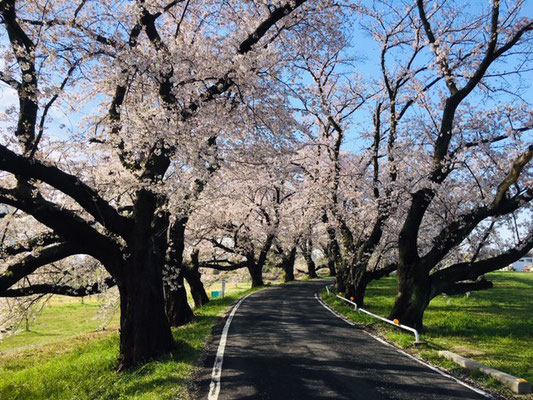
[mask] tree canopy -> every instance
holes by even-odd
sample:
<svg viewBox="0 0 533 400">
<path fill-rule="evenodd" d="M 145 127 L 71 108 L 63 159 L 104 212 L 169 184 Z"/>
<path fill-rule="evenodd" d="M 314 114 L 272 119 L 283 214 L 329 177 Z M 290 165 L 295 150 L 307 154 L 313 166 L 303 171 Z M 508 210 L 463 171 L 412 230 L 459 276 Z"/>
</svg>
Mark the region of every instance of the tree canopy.
<svg viewBox="0 0 533 400">
<path fill-rule="evenodd" d="M 336 276 L 336 290 L 363 303 L 367 283 L 397 270 L 399 289 L 390 317 L 422 329 L 424 310 L 436 295 L 489 288 L 491 283 L 479 277 L 514 262 L 533 248 L 532 202 L 533 198 L 533 111 L 527 91 L 531 83 L 533 19 L 526 15 L 527 1 L 504 3 L 497 0 L 465 10 L 463 1 L 320 1 L 316 0 L 231 1 L 66 1 L 0 0 L 0 81 L 7 100 L 1 106 L 0 178 L 1 232 L 0 298 L 31 299 L 50 294 L 85 296 L 117 287 L 120 295 L 121 331 L 119 370 L 172 350 L 171 327 L 192 320 L 183 282 L 188 280 L 197 306 L 208 300 L 200 278 L 203 267 L 229 271 L 246 267 L 254 286 L 263 285 L 263 267 L 273 258 L 287 280 L 294 279 L 294 260 L 299 254 L 306 262 L 310 278 L 323 266 Z M 317 254 L 321 254 L 325 264 L 316 266 Z"/>
</svg>

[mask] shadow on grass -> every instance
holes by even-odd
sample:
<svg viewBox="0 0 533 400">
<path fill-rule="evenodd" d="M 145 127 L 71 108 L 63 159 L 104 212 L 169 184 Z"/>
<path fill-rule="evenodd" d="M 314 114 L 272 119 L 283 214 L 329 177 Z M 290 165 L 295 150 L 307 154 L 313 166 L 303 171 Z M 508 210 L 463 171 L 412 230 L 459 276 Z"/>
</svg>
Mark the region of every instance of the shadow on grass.
<svg viewBox="0 0 533 400">
<path fill-rule="evenodd" d="M 182 386 L 186 383 L 186 379 L 178 377 L 169 376 L 164 378 L 153 378 L 149 380 L 137 381 L 132 385 L 128 385 L 127 389 L 123 393 L 129 398 L 134 396 L 139 397 L 144 394 L 153 393 L 155 388 L 163 386 L 167 386 L 171 385 L 178 386 Z"/>
<path fill-rule="evenodd" d="M 512 281 L 523 284 L 528 286 L 533 287 L 533 279 L 524 278 L 517 276 L 506 276 L 505 279 L 506 280 Z M 532 275 L 533 277 L 533 273 L 531 273 Z"/>
<path fill-rule="evenodd" d="M 432 336 L 439 337 L 453 337 L 457 336 L 468 337 L 475 337 L 506 338 L 511 336 L 516 339 L 527 339 L 531 337 L 531 325 L 526 322 L 518 322 L 514 323 L 506 323 L 505 326 L 483 326 L 481 330 L 480 325 L 469 326 L 465 325 L 461 326 L 448 327 L 444 325 L 435 326 L 427 325 L 422 333 Z"/>
<path fill-rule="evenodd" d="M 157 391 L 168 393 L 185 386 L 188 377 L 179 372 L 185 367 L 192 366 L 195 362 L 198 350 L 191 346 L 184 340 L 176 339 L 176 345 L 171 353 L 148 362 L 134 369 L 118 374 L 118 386 L 105 388 L 102 392 L 94 394 L 104 398 L 115 398 L 119 392 L 121 396 L 125 398 L 140 397 L 144 395 L 157 396 Z"/>
<path fill-rule="evenodd" d="M 436 312 L 449 314 L 451 316 L 455 312 L 479 313 L 487 316 L 492 314 L 500 319 L 503 311 L 507 310 L 513 314 L 508 316 L 511 318 L 517 317 L 515 313 L 524 313 L 522 314 L 533 316 L 532 307 L 528 304 L 524 305 L 520 304 L 506 304 L 502 302 L 502 304 L 495 304 L 493 303 L 489 305 L 485 304 L 474 304 L 470 305 L 460 304 L 449 304 L 444 305 L 434 304 L 430 304 L 426 311 L 427 312 Z M 516 299 L 517 303 L 520 300 Z"/>
<path fill-rule="evenodd" d="M 31 334 L 32 336 L 51 337 L 57 336 L 61 336 L 61 334 L 59 333 L 52 333 L 50 332 L 42 333 L 38 331 L 36 331 L 30 328 L 29 330 L 25 330 L 21 331 L 21 334 Z"/>
</svg>

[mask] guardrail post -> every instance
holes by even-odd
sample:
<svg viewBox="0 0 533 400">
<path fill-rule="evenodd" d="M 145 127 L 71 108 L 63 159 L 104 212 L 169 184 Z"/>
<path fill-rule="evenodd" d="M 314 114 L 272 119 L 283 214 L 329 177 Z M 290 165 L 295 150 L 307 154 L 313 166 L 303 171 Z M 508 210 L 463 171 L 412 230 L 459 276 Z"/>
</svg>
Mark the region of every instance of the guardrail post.
<svg viewBox="0 0 533 400">
<path fill-rule="evenodd" d="M 336 297 L 354 306 L 354 311 L 362 312 L 373 317 L 404 330 L 409 331 L 413 333 L 415 337 L 414 345 L 426 344 L 426 342 L 421 340 L 420 337 L 419 332 L 415 329 L 411 327 L 400 324 L 398 320 L 393 321 L 372 313 L 362 308 L 358 308 L 358 304 L 339 295 L 336 295 Z M 326 287 L 329 295 L 329 290 L 327 286 Z"/>
</svg>

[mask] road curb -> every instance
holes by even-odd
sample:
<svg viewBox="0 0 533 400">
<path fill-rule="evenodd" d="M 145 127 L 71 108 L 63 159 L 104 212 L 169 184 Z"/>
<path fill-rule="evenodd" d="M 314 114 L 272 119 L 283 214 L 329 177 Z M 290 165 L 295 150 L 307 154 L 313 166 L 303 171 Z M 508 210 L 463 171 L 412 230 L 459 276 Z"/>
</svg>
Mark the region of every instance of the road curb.
<svg viewBox="0 0 533 400">
<path fill-rule="evenodd" d="M 439 351 L 438 354 L 443 357 L 454 362 L 464 368 L 481 372 L 501 382 L 511 389 L 515 393 L 522 394 L 532 393 L 531 383 L 526 381 L 525 379 L 521 379 L 472 360 L 468 358 L 464 357 L 450 351 Z"/>
</svg>

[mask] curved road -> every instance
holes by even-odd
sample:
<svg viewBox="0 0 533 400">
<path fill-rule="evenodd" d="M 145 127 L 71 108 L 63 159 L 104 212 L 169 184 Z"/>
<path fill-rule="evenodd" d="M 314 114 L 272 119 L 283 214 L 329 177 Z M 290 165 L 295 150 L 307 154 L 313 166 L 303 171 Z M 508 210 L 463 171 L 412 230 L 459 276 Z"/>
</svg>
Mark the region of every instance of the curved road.
<svg viewBox="0 0 533 400">
<path fill-rule="evenodd" d="M 244 399 L 365 399 L 485 399 L 482 395 L 436 372 L 373 338 L 360 329 L 350 325 L 330 312 L 314 297 L 324 286 L 326 281 L 307 281 L 267 289 L 255 293 L 244 300 L 237 310 L 229 327 L 223 360 L 219 396 L 211 396 L 209 400 Z M 197 399 L 207 399 L 216 354 L 224 323 L 215 330 L 203 371 L 197 381 Z"/>
</svg>

